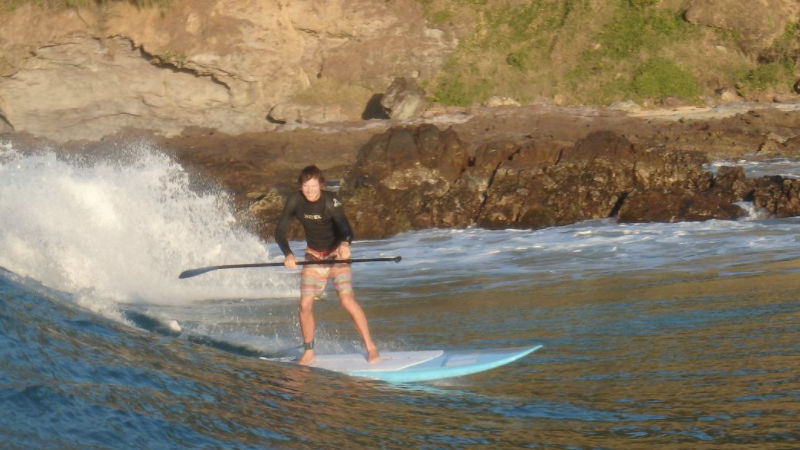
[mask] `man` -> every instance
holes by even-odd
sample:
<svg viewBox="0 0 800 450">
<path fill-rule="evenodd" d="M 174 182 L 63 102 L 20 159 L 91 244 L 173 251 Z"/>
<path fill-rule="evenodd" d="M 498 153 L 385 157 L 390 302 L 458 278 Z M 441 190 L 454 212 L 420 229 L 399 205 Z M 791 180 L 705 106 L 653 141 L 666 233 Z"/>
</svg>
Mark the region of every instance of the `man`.
<svg viewBox="0 0 800 450">
<path fill-rule="evenodd" d="M 297 260 L 292 252 L 287 239 L 287 231 L 292 218 L 297 218 L 301 223 L 305 231 L 307 246 L 305 259 L 319 261 L 333 259 L 345 260 L 350 259 L 350 245 L 353 235 L 341 203 L 334 193 L 322 190 L 324 178 L 320 170 L 314 165 L 303 168 L 298 178 L 300 189 L 289 196 L 278 223 L 275 235 L 276 242 L 285 256 L 284 266 L 291 269 L 297 269 Z M 321 296 L 327 284 L 328 279 L 332 278 L 341 304 L 350 314 L 357 330 L 363 340 L 369 363 L 379 360 L 379 354 L 370 336 L 367 322 L 364 312 L 355 300 L 351 281 L 352 275 L 350 264 L 325 264 L 323 265 L 305 265 L 301 272 L 301 289 L 299 315 L 301 330 L 304 342 L 304 351 L 298 363 L 305 365 L 310 364 L 314 358 L 314 344 L 315 322 L 313 315 L 313 302 Z"/>
</svg>

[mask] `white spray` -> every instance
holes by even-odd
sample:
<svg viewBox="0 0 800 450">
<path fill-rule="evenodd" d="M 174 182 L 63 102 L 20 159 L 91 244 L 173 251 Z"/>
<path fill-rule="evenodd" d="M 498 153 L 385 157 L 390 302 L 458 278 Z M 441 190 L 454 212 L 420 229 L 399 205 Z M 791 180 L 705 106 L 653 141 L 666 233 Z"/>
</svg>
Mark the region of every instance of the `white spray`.
<svg viewBox="0 0 800 450">
<path fill-rule="evenodd" d="M 51 288 L 73 294 L 86 306 L 100 310 L 110 303 L 185 304 L 207 299 L 232 298 L 286 297 L 295 295 L 297 277 L 282 271 L 247 270 L 214 272 L 189 280 L 180 280 L 176 277 L 182 270 L 209 265 L 267 261 L 271 260 L 267 245 L 237 225 L 225 194 L 220 192 L 196 192 L 190 189 L 189 174 L 176 162 L 146 143 L 127 145 L 124 162 L 100 159 L 89 162 L 60 158 L 50 150 L 24 155 L 7 143 L 0 142 L 0 265 L 18 274 L 34 279 Z"/>
</svg>

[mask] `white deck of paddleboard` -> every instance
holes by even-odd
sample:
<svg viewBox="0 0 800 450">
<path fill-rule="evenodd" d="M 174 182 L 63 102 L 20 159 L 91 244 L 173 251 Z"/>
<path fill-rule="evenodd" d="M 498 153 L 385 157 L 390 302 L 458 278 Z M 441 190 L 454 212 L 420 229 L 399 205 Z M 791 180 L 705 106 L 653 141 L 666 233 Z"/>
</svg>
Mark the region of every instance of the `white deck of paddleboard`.
<svg viewBox="0 0 800 450">
<path fill-rule="evenodd" d="M 380 360 L 374 363 L 368 363 L 364 353 L 335 354 L 318 355 L 309 367 L 360 377 L 370 378 L 397 383 L 428 381 L 467 375 L 492 369 L 517 360 L 542 347 L 540 344 L 529 347 L 450 351 L 443 350 L 382 352 Z M 270 360 L 285 363 L 297 363 L 297 357 L 285 357 Z"/>
<path fill-rule="evenodd" d="M 443 350 L 435 350 L 431 351 L 411 351 L 381 352 L 379 361 L 372 363 L 368 362 L 364 353 L 317 355 L 311 366 L 327 370 L 346 373 L 353 372 L 371 372 L 398 371 L 419 364 L 429 361 L 444 354 Z"/>
</svg>

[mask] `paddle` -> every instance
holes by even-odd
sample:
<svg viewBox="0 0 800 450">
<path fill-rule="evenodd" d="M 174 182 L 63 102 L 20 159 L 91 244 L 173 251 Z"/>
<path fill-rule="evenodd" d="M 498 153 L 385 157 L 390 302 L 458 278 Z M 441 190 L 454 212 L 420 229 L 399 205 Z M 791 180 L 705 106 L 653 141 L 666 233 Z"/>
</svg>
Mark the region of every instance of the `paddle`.
<svg viewBox="0 0 800 450">
<path fill-rule="evenodd" d="M 241 264 L 221 265 L 211 266 L 187 270 L 180 273 L 179 278 L 183 279 L 192 277 L 216 270 L 223 269 L 245 268 L 264 267 L 279 267 L 284 266 L 284 262 L 275 262 L 273 263 L 253 263 Z M 358 259 L 338 260 L 306 261 L 298 261 L 296 265 L 307 265 L 324 264 L 345 263 L 376 262 L 390 261 L 401 262 L 401 256 L 393 257 L 367 258 Z"/>
</svg>

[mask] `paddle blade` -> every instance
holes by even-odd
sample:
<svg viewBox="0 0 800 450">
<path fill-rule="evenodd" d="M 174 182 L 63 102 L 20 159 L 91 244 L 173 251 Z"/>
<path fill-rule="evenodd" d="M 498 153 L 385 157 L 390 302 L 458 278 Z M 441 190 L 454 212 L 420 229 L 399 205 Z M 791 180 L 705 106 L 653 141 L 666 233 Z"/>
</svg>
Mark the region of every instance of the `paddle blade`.
<svg viewBox="0 0 800 450">
<path fill-rule="evenodd" d="M 183 279 L 188 278 L 200 275 L 217 269 L 217 266 L 209 266 L 211 267 L 206 267 L 187 270 L 180 273 L 178 278 Z"/>
</svg>

